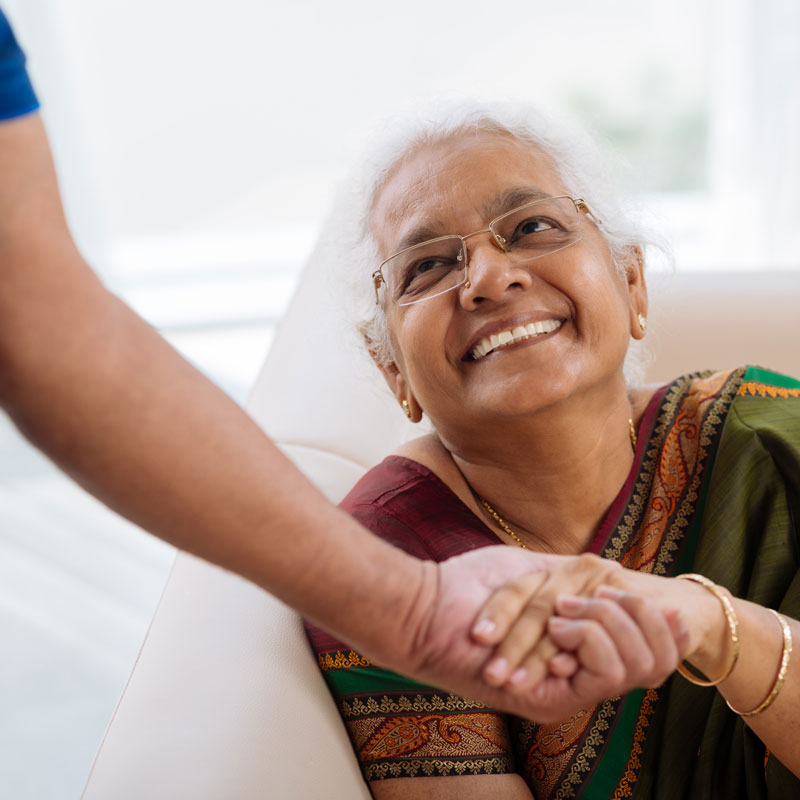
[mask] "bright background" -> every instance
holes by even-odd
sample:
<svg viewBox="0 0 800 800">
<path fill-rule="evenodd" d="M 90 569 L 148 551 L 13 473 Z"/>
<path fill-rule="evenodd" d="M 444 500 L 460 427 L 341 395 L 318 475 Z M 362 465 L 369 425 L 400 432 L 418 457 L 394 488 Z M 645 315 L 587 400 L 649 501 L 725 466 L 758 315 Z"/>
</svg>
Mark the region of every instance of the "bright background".
<svg viewBox="0 0 800 800">
<path fill-rule="evenodd" d="M 284 4 L 227 0 L 0 0 L 26 50 L 53 144 L 69 218 L 85 255 L 108 283 L 238 401 L 243 401 L 268 348 L 274 327 L 347 166 L 385 117 L 438 100 L 462 97 L 533 102 L 586 123 L 622 161 L 621 180 L 651 210 L 674 242 L 678 269 L 800 269 L 800 4 L 795 0 L 572 0 L 568 3 L 505 0 L 451 4 L 410 0 L 391 8 L 361 0 Z M 113 516 L 62 477 L 0 420 L 0 797 L 43 800 L 77 797 L 141 641 L 172 559 L 171 549 Z"/>
</svg>

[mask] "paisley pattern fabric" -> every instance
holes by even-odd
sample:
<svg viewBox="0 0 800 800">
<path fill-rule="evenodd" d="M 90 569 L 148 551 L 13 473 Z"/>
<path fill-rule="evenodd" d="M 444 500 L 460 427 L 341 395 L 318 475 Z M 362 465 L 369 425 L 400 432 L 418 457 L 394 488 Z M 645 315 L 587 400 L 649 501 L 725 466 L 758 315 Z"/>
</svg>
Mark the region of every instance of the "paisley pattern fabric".
<svg viewBox="0 0 800 800">
<path fill-rule="evenodd" d="M 576 798 L 757 798 L 800 797 L 800 784 L 764 747 L 714 690 L 693 686 L 676 675 L 658 690 L 640 690 L 607 701 L 556 724 L 540 725 L 515 718 L 380 669 L 310 624 L 309 636 L 352 741 L 366 779 L 513 772 L 521 774 L 537 800 Z M 700 572 L 738 595 L 800 619 L 800 540 L 800 382 L 757 368 L 742 368 L 735 371 L 686 375 L 657 391 L 640 422 L 634 466 L 588 549 L 633 569 L 669 576 L 690 571 Z M 440 561 L 464 551 L 499 543 L 492 533 L 425 467 L 401 457 L 390 457 L 365 475 L 343 502 L 343 507 L 383 538 L 417 556 Z"/>
</svg>

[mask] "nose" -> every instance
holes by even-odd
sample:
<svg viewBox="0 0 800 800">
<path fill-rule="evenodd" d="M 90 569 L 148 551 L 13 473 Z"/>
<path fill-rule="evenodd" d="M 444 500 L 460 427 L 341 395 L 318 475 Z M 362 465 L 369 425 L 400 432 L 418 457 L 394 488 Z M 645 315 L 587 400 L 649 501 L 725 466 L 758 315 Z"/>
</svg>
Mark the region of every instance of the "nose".
<svg viewBox="0 0 800 800">
<path fill-rule="evenodd" d="M 533 281 L 532 273 L 522 264 L 516 263 L 488 236 L 479 242 L 469 243 L 468 248 L 467 283 L 460 289 L 460 305 L 469 311 L 487 302 L 501 302 L 508 297 L 508 293 L 529 288 Z"/>
</svg>

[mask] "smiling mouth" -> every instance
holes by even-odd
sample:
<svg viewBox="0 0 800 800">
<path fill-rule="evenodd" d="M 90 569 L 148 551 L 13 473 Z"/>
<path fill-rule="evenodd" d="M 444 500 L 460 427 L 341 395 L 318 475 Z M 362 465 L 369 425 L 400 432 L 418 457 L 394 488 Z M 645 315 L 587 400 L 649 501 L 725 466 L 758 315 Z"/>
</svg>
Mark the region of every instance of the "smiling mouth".
<svg viewBox="0 0 800 800">
<path fill-rule="evenodd" d="M 484 338 L 471 350 L 469 355 L 473 361 L 480 360 L 494 351 L 516 343 L 550 333 L 561 327 L 564 321 L 557 319 L 551 319 L 518 326 L 510 330 L 500 332 Z"/>
</svg>

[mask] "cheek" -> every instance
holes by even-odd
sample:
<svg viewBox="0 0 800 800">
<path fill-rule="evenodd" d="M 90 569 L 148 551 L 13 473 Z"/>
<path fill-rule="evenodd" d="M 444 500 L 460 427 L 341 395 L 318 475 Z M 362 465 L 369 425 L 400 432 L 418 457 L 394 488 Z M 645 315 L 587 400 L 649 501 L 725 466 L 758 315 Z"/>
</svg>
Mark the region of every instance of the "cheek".
<svg viewBox="0 0 800 800">
<path fill-rule="evenodd" d="M 626 278 L 618 273 L 613 264 L 601 262 L 600 268 L 590 269 L 577 269 L 575 273 L 574 290 L 572 300 L 575 305 L 579 328 L 590 330 L 598 329 L 606 334 L 618 328 L 627 331 L 629 327 L 628 287 Z"/>
<path fill-rule="evenodd" d="M 422 383 L 420 379 L 434 371 L 439 360 L 437 356 L 441 353 L 443 345 L 442 335 L 436 323 L 435 315 L 423 315 L 417 306 L 410 306 L 402 315 L 390 323 L 389 332 L 396 363 L 404 373 L 412 388 Z"/>
</svg>

